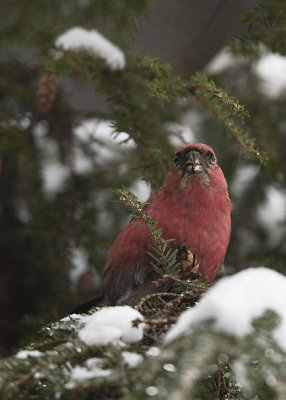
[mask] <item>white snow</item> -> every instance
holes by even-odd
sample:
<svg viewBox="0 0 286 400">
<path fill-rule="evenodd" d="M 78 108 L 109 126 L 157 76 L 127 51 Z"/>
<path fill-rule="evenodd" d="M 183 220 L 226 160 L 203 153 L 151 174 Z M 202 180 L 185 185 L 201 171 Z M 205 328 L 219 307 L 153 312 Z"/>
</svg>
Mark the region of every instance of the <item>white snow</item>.
<svg viewBox="0 0 286 400">
<path fill-rule="evenodd" d="M 88 119 L 81 122 L 74 130 L 74 134 L 80 143 L 85 144 L 89 144 L 91 148 L 96 154 L 97 161 L 103 163 L 108 163 L 109 160 L 113 160 L 119 154 L 121 150 L 126 150 L 134 148 L 136 146 L 133 139 L 129 139 L 129 135 L 125 132 L 117 132 L 113 126 L 111 121 L 107 120 L 98 119 Z"/>
<path fill-rule="evenodd" d="M 171 144 L 175 147 L 179 147 L 185 144 L 194 142 L 195 138 L 194 133 L 191 127 L 187 121 L 185 122 L 183 117 L 181 123 L 169 122 L 165 124 L 165 128 L 170 134 L 170 140 Z"/>
<path fill-rule="evenodd" d="M 230 50 L 226 47 L 225 47 L 217 53 L 207 65 L 205 68 L 205 71 L 210 74 L 215 74 L 223 72 L 226 69 L 234 65 L 239 61 L 237 60 L 242 58 L 235 57 L 232 55 Z"/>
<path fill-rule="evenodd" d="M 75 319 L 75 320 L 79 320 L 83 317 L 81 315 L 73 313 L 74 314 L 69 314 L 69 315 L 59 320 L 62 322 L 68 322 Z M 69 343 L 70 342 L 66 343 L 69 344 Z"/>
<path fill-rule="evenodd" d="M 75 147 L 73 150 L 73 169 L 79 174 L 83 174 L 92 171 L 93 165 L 91 160 L 86 156 L 82 150 L 82 149 Z"/>
<path fill-rule="evenodd" d="M 59 151 L 57 142 L 53 139 L 47 136 L 47 127 L 43 124 L 37 124 L 34 129 L 34 133 L 38 150 L 41 155 L 41 169 L 43 180 L 43 189 L 45 193 L 49 196 L 53 196 L 56 192 L 60 190 L 70 174 L 69 168 L 60 161 Z"/>
<path fill-rule="evenodd" d="M 52 161 L 49 163 L 44 163 L 43 161 L 44 167 L 42 171 L 43 176 L 44 190 L 47 194 L 52 195 L 62 188 L 63 185 L 69 176 L 69 171 L 68 167 L 61 163 L 57 161 L 52 162 Z"/>
<path fill-rule="evenodd" d="M 70 276 L 71 282 L 74 290 L 80 276 L 88 270 L 88 255 L 84 248 L 77 247 L 73 247 L 71 250 L 71 259 L 73 267 L 72 268 L 69 274 Z"/>
<path fill-rule="evenodd" d="M 139 354 L 132 352 L 124 351 L 121 353 L 125 363 L 131 368 L 133 368 L 139 365 L 143 360 L 143 356 Z"/>
<path fill-rule="evenodd" d="M 70 376 L 72 380 L 82 381 L 83 380 L 94 378 L 104 378 L 108 377 L 114 372 L 110 369 L 104 369 L 96 367 L 95 366 L 90 369 L 80 366 L 75 366 L 71 371 Z"/>
<path fill-rule="evenodd" d="M 29 357 L 38 357 L 42 355 L 42 353 L 40 351 L 36 350 L 20 350 L 15 356 L 16 358 L 21 359 L 25 359 Z"/>
<path fill-rule="evenodd" d="M 88 345 L 106 345 L 110 343 L 120 343 L 121 339 L 123 342 L 130 343 L 140 341 L 143 337 L 143 331 L 145 324 L 141 323 L 136 327 L 132 326 L 132 322 L 137 319 L 144 320 L 144 317 L 136 310 L 127 305 L 125 306 L 105 307 L 91 315 L 83 317 L 82 322 L 86 325 L 78 331 L 80 339 Z"/>
<path fill-rule="evenodd" d="M 102 35 L 96 30 L 87 30 L 83 28 L 79 27 L 75 27 L 70 29 L 61 35 L 56 39 L 56 46 L 61 47 L 65 50 L 79 50 L 84 49 L 97 57 L 104 59 L 109 67 L 113 70 L 120 70 L 124 69 L 126 63 L 124 55 L 120 48 L 111 42 Z"/>
<path fill-rule="evenodd" d="M 280 243 L 281 238 L 285 235 L 286 229 L 284 221 L 286 216 L 286 191 L 278 186 L 268 185 L 265 189 L 265 199 L 261 200 L 261 201 L 255 212 L 255 218 L 264 229 L 266 234 L 265 244 L 271 247 L 275 246 Z M 251 165 L 248 165 L 237 168 L 230 190 L 231 193 L 234 198 L 234 205 L 235 203 L 235 197 L 240 198 L 248 189 L 253 184 L 259 173 L 259 167 Z M 254 247 L 258 245 L 257 235 L 247 229 L 243 229 L 239 234 L 240 240 L 243 244 L 243 249 L 241 250 L 245 256 Z"/>
<path fill-rule="evenodd" d="M 267 51 L 265 49 L 261 49 L 262 53 L 254 69 L 255 72 L 262 81 L 261 88 L 264 94 L 271 98 L 275 98 L 282 94 L 286 87 L 286 57 L 276 53 L 265 52 Z M 243 62 L 244 58 L 243 57 L 233 56 L 227 47 L 219 51 L 205 68 L 206 72 L 210 74 L 215 74 L 223 72 L 224 70 L 237 64 Z"/>
<path fill-rule="evenodd" d="M 113 369 L 104 369 L 104 359 L 96 357 L 86 359 L 83 366 L 78 365 L 73 367 L 68 363 L 66 370 L 66 374 L 70 380 L 66 384 L 67 389 L 73 389 L 75 386 L 75 381 L 82 381 L 95 378 L 108 378 L 112 374 L 116 373 Z"/>
<path fill-rule="evenodd" d="M 160 348 L 156 346 L 153 346 L 151 347 L 147 350 L 146 355 L 150 357 L 156 357 L 160 355 L 161 351 L 161 349 Z"/>
<path fill-rule="evenodd" d="M 256 66 L 256 72 L 261 79 L 263 80 L 262 89 L 265 94 L 272 98 L 275 98 L 282 94 L 282 93 L 286 88 L 286 57 L 279 54 L 273 53 L 267 53 L 260 58 Z"/>
<path fill-rule="evenodd" d="M 88 119 L 81 122 L 74 130 L 75 144 L 71 161 L 72 165 L 73 171 L 79 174 L 86 173 L 92 170 L 93 166 L 91 158 L 85 155 L 81 147 L 82 145 L 86 146 L 88 144 L 94 153 L 94 159 L 99 163 L 107 163 L 115 158 L 122 157 L 122 171 L 125 167 L 124 159 L 121 152 L 135 148 L 135 143 L 132 139 L 128 140 L 130 136 L 124 132 L 116 132 L 111 121 L 99 119 Z M 41 170 L 43 178 L 43 189 L 47 196 L 51 197 L 61 190 L 66 181 L 70 177 L 71 167 L 66 165 L 61 162 L 57 142 L 47 135 L 48 131 L 46 125 L 41 123 L 36 125 L 34 132 L 35 137 L 38 148 L 41 153 Z"/>
<path fill-rule="evenodd" d="M 234 178 L 233 179 L 231 187 L 231 193 L 232 193 L 237 197 L 238 197 L 244 193 L 247 188 L 253 181 L 257 176 L 259 172 L 259 167 L 255 165 L 243 165 L 236 169 Z"/>
<path fill-rule="evenodd" d="M 266 199 L 258 208 L 257 212 L 258 220 L 262 223 L 269 233 L 269 245 L 275 245 L 278 239 L 280 239 L 283 234 L 283 230 L 285 230 L 284 220 L 286 215 L 286 195 L 285 190 L 281 190 L 273 186 L 270 186 L 267 188 Z"/>
<path fill-rule="evenodd" d="M 248 373 L 249 369 L 247 366 L 251 363 L 251 359 L 248 354 L 242 354 L 240 357 L 233 362 L 232 367 L 233 370 L 237 379 L 237 381 L 241 387 L 247 390 L 250 390 L 252 385 L 250 377 Z"/>
<path fill-rule="evenodd" d="M 104 359 L 102 358 L 97 357 L 93 357 L 88 359 L 85 361 L 85 364 L 89 369 L 94 367 L 98 367 L 102 368 L 104 364 Z"/>
<path fill-rule="evenodd" d="M 151 185 L 146 181 L 142 179 L 137 179 L 139 180 L 134 181 L 130 187 L 128 187 L 129 192 L 130 191 L 138 197 L 139 201 L 144 202 L 146 202 L 150 196 L 151 194 Z"/>
<path fill-rule="evenodd" d="M 276 271 L 262 267 L 246 269 L 230 277 L 226 277 L 217 282 L 200 301 L 198 305 L 182 313 L 176 324 L 167 334 L 165 339 L 167 343 L 186 333 L 199 322 L 212 319 L 214 320 L 214 329 L 218 331 L 222 331 L 235 336 L 242 337 L 253 330 L 252 323 L 253 319 L 262 316 L 266 310 L 271 310 L 277 313 L 281 319 L 279 326 L 274 331 L 274 337 L 282 349 L 286 351 L 286 277 Z"/>
<path fill-rule="evenodd" d="M 84 142 L 94 140 L 94 142 L 98 141 L 99 143 L 102 141 L 106 143 L 110 142 L 114 142 L 117 144 L 121 144 L 125 141 L 124 145 L 128 144 L 128 147 L 134 147 L 135 145 L 134 141 L 131 139 L 127 142 L 129 135 L 125 132 L 117 132 L 113 126 L 112 121 L 102 119 L 93 118 L 84 120 L 75 128 L 74 132 L 76 136 Z"/>
</svg>

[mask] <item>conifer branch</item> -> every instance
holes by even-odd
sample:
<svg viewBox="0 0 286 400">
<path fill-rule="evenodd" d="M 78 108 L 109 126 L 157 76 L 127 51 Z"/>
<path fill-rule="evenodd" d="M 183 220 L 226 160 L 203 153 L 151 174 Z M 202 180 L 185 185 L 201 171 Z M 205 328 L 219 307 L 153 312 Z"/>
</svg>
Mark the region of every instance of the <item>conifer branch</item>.
<svg viewBox="0 0 286 400">
<path fill-rule="evenodd" d="M 126 206 L 128 210 L 132 213 L 132 217 L 146 229 L 149 235 L 151 243 L 151 248 L 153 251 L 148 252 L 155 262 L 151 261 L 151 264 L 156 272 L 160 273 L 161 275 L 166 274 L 178 274 L 178 263 L 176 259 L 177 250 L 168 249 L 168 243 L 174 239 L 163 239 L 162 234 L 162 229 L 157 227 L 158 222 L 153 220 L 146 212 L 144 209 L 148 203 L 139 202 L 138 199 L 133 193 L 129 192 L 123 187 L 122 189 L 118 189 L 114 191 L 119 198 Z"/>
<path fill-rule="evenodd" d="M 214 116 L 216 116 L 218 120 L 222 122 L 226 129 L 232 134 L 239 144 L 243 147 L 245 151 L 252 155 L 259 156 L 259 152 L 251 148 L 242 140 L 237 131 L 237 127 L 235 127 L 233 121 L 224 117 L 214 105 L 209 102 L 207 98 L 203 96 L 200 92 L 200 88 L 201 90 L 203 88 L 199 86 L 195 86 L 190 89 L 190 90 L 193 95 L 198 101 L 198 102 L 206 108 L 210 110 Z"/>
<path fill-rule="evenodd" d="M 244 121 L 244 117 L 249 117 L 249 113 L 243 106 L 239 104 L 238 100 L 233 97 L 228 96 L 222 89 L 217 87 L 213 81 L 209 80 L 205 74 L 198 73 L 191 80 L 190 92 L 203 107 L 207 109 L 223 124 L 226 129 L 235 139 L 246 152 L 251 155 L 257 157 L 262 164 L 267 163 L 268 157 L 266 153 L 259 150 L 259 149 L 254 138 L 250 138 L 248 133 L 244 131 L 240 126 L 238 126 L 232 117 L 232 115 L 238 117 L 243 125 Z"/>
<path fill-rule="evenodd" d="M 75 73 L 93 84 L 103 93 L 107 94 L 107 100 L 111 111 L 109 117 L 114 123 L 114 127 L 118 132 L 125 131 L 136 142 L 142 162 L 148 172 L 148 178 L 154 180 L 151 176 L 154 162 L 159 162 L 154 151 L 150 150 L 150 141 L 147 132 L 157 131 L 155 136 L 157 141 L 163 133 L 162 127 L 146 125 L 146 109 L 143 113 L 142 104 L 137 101 L 138 92 L 145 96 L 149 109 L 153 108 L 159 113 L 163 112 L 162 107 L 166 108 L 168 104 L 173 104 L 180 98 L 194 97 L 204 108 L 208 110 L 223 124 L 226 129 L 247 153 L 258 158 L 261 163 L 266 163 L 268 157 L 265 152 L 260 151 L 254 139 L 249 137 L 249 134 L 242 129 L 233 117 L 238 118 L 242 125 L 245 117 L 249 117 L 249 113 L 239 102 L 236 98 L 228 95 L 203 73 L 196 74 L 189 80 L 184 80 L 180 77 L 175 75 L 170 65 L 152 57 L 129 57 L 129 65 L 122 71 L 111 72 L 106 67 L 105 63 L 100 59 L 96 60 L 84 52 L 73 53 L 72 51 L 64 51 L 65 56 L 58 60 L 49 60 L 45 68 L 61 71 L 68 75 Z M 129 91 L 131 79 L 135 87 L 135 91 Z M 142 83 L 142 78 L 147 80 Z"/>
<path fill-rule="evenodd" d="M 266 163 L 268 158 L 265 152 L 260 151 L 256 143 L 254 138 L 250 138 L 248 133 L 243 130 L 232 117 L 238 118 L 242 125 L 245 118 L 250 116 L 248 112 L 239 102 L 235 97 L 230 96 L 219 87 L 217 87 L 214 81 L 208 79 L 207 75 L 203 73 L 198 73 L 191 77 L 189 81 L 185 81 L 174 74 L 171 67 L 160 60 L 149 57 L 140 58 L 136 57 L 137 64 L 143 76 L 149 79 L 148 87 L 152 96 L 157 96 L 161 101 L 170 102 L 179 98 L 188 98 L 191 94 L 204 108 L 208 110 L 223 124 L 226 129 L 247 153 L 258 158 L 261 163 Z M 142 70 L 145 70 L 145 74 Z"/>
<path fill-rule="evenodd" d="M 194 289 L 202 290 L 204 292 L 208 290 L 208 286 L 211 286 L 211 283 L 207 281 L 207 284 L 206 282 L 202 283 L 202 281 L 196 281 L 192 282 L 189 280 L 182 280 L 172 275 L 164 275 L 162 279 L 168 279 L 180 284 L 181 285 L 185 287 L 189 290 Z"/>
<path fill-rule="evenodd" d="M 259 54 L 262 45 L 272 52 L 277 52 L 283 55 L 286 55 L 286 39 L 285 35 L 286 23 L 286 4 L 284 0 L 272 0 L 271 2 L 266 1 L 254 7 L 247 13 L 242 21 L 248 24 L 248 30 L 246 34 L 233 37 L 231 41 L 231 47 L 233 52 L 237 54 L 251 56 Z"/>
<path fill-rule="evenodd" d="M 141 298 L 139 302 L 135 307 L 139 312 L 143 311 L 143 304 L 151 300 L 156 299 L 159 297 L 160 299 L 164 297 L 172 298 L 176 298 L 177 296 L 177 294 L 176 293 L 168 292 L 164 292 L 160 293 L 152 293 L 145 296 Z"/>
</svg>

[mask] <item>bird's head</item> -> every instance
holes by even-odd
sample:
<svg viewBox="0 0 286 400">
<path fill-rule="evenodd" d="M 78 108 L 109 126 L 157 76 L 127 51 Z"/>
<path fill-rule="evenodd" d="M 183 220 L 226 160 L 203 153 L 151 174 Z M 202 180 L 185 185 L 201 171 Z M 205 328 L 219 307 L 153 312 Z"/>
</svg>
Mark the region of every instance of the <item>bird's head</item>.
<svg viewBox="0 0 286 400">
<path fill-rule="evenodd" d="M 203 144 L 199 144 L 191 144 L 178 148 L 175 154 L 173 166 L 181 176 L 182 181 L 187 181 L 190 177 L 198 176 L 202 178 L 207 181 L 210 172 L 217 164 L 217 160 L 215 154 L 213 150 L 210 146 Z"/>
</svg>

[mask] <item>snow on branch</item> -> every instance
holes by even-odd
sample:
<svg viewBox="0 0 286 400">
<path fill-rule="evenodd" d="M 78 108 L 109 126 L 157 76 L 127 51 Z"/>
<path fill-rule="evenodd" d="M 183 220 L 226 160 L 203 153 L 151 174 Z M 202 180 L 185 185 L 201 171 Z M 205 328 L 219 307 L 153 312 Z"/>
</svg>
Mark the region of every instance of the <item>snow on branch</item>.
<svg viewBox="0 0 286 400">
<path fill-rule="evenodd" d="M 123 400 L 144 399 L 149 395 L 158 400 L 196 398 L 210 398 L 202 395 L 209 392 L 209 387 L 216 391 L 216 399 L 254 399 L 263 384 L 269 398 L 285 399 L 286 389 L 286 364 L 284 352 L 286 348 L 286 314 L 284 305 L 286 300 L 286 277 L 275 271 L 265 268 L 251 268 L 220 280 L 196 303 L 191 295 L 187 299 L 186 292 L 157 294 L 157 300 L 163 307 L 160 312 L 155 305 L 155 298 L 145 298 L 145 304 L 139 303 L 136 310 L 128 306 L 107 307 L 93 311 L 88 315 L 71 315 L 43 328 L 40 341 L 32 343 L 25 349 L 8 358 L 0 360 L 0 390 L 6 400 L 15 399 L 20 392 L 25 400 L 33 393 L 37 393 L 40 399 L 63 398 L 74 394 L 80 399 L 96 392 L 99 399 L 116 398 Z M 183 312 L 164 340 L 164 334 L 175 321 L 179 311 Z M 183 300 L 179 303 L 174 296 Z"/>
<path fill-rule="evenodd" d="M 126 64 L 125 57 L 122 51 L 118 47 L 103 36 L 99 32 L 95 30 L 87 30 L 83 28 L 79 27 L 74 27 L 64 33 L 56 39 L 56 46 L 61 47 L 65 50 L 80 50 L 84 49 L 89 52 L 89 53 L 105 60 L 108 66 L 113 70 L 120 70 L 124 69 Z"/>
<path fill-rule="evenodd" d="M 137 326 L 133 326 L 132 321 L 140 318 L 141 322 L 144 318 L 138 311 L 126 305 L 124 306 L 106 307 L 91 315 L 83 317 L 82 321 L 85 325 L 79 332 L 79 338 L 88 345 L 106 345 L 109 343 L 116 343 L 120 340 L 129 343 L 140 341 L 143 337 L 143 331 L 145 324 L 143 323 Z"/>
<path fill-rule="evenodd" d="M 253 320 L 259 318 L 266 312 L 270 310 L 275 312 L 280 319 L 280 322 L 274 331 L 273 336 L 279 346 L 286 352 L 286 313 L 284 305 L 286 302 L 286 278 L 276 271 L 261 267 L 247 269 L 238 273 L 233 276 L 225 278 L 216 283 L 201 300 L 197 306 L 183 313 L 178 320 L 177 324 L 169 331 L 166 337 L 166 343 L 174 340 L 183 334 L 188 334 L 189 330 L 195 325 L 203 321 L 214 320 L 214 329 L 235 336 L 242 337 L 253 332 Z"/>
</svg>

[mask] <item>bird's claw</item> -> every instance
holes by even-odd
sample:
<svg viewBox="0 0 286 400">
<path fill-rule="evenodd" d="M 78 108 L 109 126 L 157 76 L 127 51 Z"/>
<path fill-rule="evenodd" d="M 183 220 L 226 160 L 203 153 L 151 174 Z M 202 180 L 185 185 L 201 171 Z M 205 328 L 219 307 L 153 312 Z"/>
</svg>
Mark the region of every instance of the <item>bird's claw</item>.
<svg viewBox="0 0 286 400">
<path fill-rule="evenodd" d="M 191 281 L 192 280 L 198 280 L 202 278 L 202 274 L 198 272 L 199 273 L 194 273 L 189 277 Z"/>
<path fill-rule="evenodd" d="M 180 274 L 181 278 L 186 279 L 188 278 L 193 280 L 198 279 L 200 279 L 202 275 L 198 272 L 199 268 L 199 264 L 197 259 L 195 255 L 189 250 L 187 248 L 184 244 L 185 243 L 180 243 L 178 246 L 177 259 L 180 265 Z"/>
</svg>

